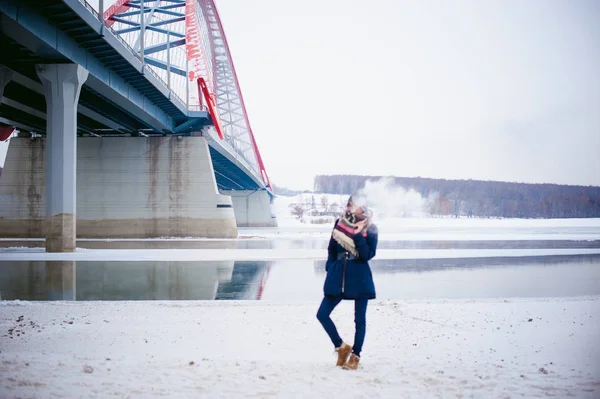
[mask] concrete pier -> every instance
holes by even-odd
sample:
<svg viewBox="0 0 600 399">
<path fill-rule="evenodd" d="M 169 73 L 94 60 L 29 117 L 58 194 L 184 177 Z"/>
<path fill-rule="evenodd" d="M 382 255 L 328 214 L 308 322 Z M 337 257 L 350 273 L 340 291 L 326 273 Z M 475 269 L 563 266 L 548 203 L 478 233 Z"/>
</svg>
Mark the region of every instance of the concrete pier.
<svg viewBox="0 0 600 399">
<path fill-rule="evenodd" d="M 236 220 L 238 227 L 277 227 L 277 221 L 275 216 L 272 211 L 271 196 L 264 190 L 252 191 L 224 190 L 220 192 L 231 197 L 234 209 Z"/>
<path fill-rule="evenodd" d="M 218 193 L 207 141 L 204 137 L 104 137 L 81 137 L 77 139 L 77 217 L 76 224 L 77 238 L 132 238 L 187 237 L 237 238 L 237 226 L 231 197 Z M 45 185 L 44 156 L 45 139 L 18 138 L 12 138 L 0 186 L 0 236 L 27 238 L 43 237 L 43 211 L 49 188 Z"/>
<path fill-rule="evenodd" d="M 46 187 L 46 225 L 45 232 L 47 252 L 71 252 L 75 251 L 76 229 L 76 186 L 77 164 L 77 108 L 81 88 L 88 75 L 88 71 L 76 64 L 49 64 L 45 65 L 36 65 L 36 70 L 42 84 L 46 101 L 47 115 L 47 138 L 45 159 L 46 165 L 45 183 Z"/>
</svg>

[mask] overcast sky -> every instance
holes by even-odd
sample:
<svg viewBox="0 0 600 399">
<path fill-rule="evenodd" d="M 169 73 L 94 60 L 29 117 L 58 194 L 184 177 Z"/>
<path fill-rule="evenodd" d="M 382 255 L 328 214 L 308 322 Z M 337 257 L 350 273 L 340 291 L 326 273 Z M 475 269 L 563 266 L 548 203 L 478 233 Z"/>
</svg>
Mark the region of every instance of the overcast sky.
<svg viewBox="0 0 600 399">
<path fill-rule="evenodd" d="M 502 0 L 496 1 L 308 0 L 301 3 L 270 0 L 217 2 L 239 77 L 251 122 L 269 174 L 276 185 L 311 187 L 313 175 L 335 173 L 391 175 L 600 185 L 600 2 L 593 0 Z"/>
<path fill-rule="evenodd" d="M 600 185 L 600 2 L 593 0 L 469 0 L 465 1 L 399 0 L 307 0 L 300 2 L 273 0 L 216 0 L 231 50 L 250 119 L 268 172 L 274 185 L 296 188 L 312 188 L 314 174 L 365 174 Z"/>
</svg>

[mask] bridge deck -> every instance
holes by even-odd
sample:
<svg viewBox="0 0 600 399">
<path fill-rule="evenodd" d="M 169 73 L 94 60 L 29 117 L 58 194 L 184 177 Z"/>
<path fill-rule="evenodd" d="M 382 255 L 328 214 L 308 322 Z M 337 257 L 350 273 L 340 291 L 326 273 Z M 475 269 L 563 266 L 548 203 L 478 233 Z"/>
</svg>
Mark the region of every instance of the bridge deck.
<svg viewBox="0 0 600 399">
<path fill-rule="evenodd" d="M 54 63 L 78 63 L 89 71 L 89 76 L 82 89 L 78 109 L 78 135 L 152 135 L 189 134 L 213 123 L 207 111 L 190 110 L 183 100 L 168 88 L 166 83 L 142 61 L 126 42 L 98 20 L 97 12 L 80 0 L 5 0 L 0 3 L 0 64 L 13 71 L 12 79 L 5 88 L 0 111 L 0 122 L 11 124 L 23 130 L 44 134 L 46 127 L 46 106 L 42 87 L 35 70 L 35 64 Z M 220 189 L 235 190 L 265 189 L 264 182 L 226 144 L 217 140 L 210 140 L 211 152 L 217 183 Z"/>
</svg>

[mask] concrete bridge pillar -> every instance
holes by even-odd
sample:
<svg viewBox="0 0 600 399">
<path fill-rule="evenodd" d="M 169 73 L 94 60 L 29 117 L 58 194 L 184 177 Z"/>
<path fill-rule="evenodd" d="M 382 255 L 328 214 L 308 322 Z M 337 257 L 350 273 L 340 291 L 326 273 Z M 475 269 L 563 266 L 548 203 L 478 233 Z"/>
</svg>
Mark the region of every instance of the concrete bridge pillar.
<svg viewBox="0 0 600 399">
<path fill-rule="evenodd" d="M 36 66 L 37 73 L 43 85 L 46 102 L 47 113 L 46 174 L 46 210 L 47 224 L 45 234 L 47 252 L 74 252 L 76 247 L 76 202 L 77 138 L 77 107 L 81 88 L 88 76 L 88 71 L 76 64 L 47 64 Z"/>
<path fill-rule="evenodd" d="M 277 227 L 277 221 L 275 216 L 272 211 L 271 198 L 266 190 L 220 190 L 222 194 L 230 196 L 231 198 L 238 227 Z"/>
<path fill-rule="evenodd" d="M 212 164 L 208 143 L 204 137 L 81 137 L 77 139 L 77 167 L 76 226 L 77 238 L 137 238 L 184 237 L 236 238 L 238 233 L 231 197 L 219 194 Z M 46 139 L 17 137 L 12 140 L 0 183 L 0 237 L 29 238 L 43 237 L 44 210 L 55 185 L 44 185 L 45 177 L 52 169 L 44 159 L 45 147 L 49 146 Z M 71 241 L 75 236 L 75 227 L 62 228 L 62 238 L 71 232 Z M 71 216 L 75 217 L 75 206 L 73 201 Z"/>
<path fill-rule="evenodd" d="M 93 238 L 109 237 L 114 238 L 193 237 L 234 238 L 238 235 L 231 199 L 218 193 L 216 181 L 207 140 L 203 136 L 185 137 L 106 137 L 102 138 L 86 137 L 79 138 L 78 213 L 78 236 Z"/>
</svg>

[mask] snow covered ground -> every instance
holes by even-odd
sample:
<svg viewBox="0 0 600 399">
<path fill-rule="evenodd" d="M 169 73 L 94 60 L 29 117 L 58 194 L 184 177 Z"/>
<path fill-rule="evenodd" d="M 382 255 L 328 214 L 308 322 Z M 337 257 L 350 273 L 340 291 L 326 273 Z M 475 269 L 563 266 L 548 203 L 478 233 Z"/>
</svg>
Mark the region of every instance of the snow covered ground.
<svg viewBox="0 0 600 399">
<path fill-rule="evenodd" d="M 537 240 L 600 240 L 600 218 L 580 219 L 500 219 L 416 217 L 414 218 L 392 218 L 380 220 L 375 220 L 382 240 Z M 280 210 L 277 214 L 279 228 L 239 228 L 239 237 L 250 238 L 298 238 L 327 239 L 330 235 L 333 224 L 311 224 L 303 223 Z"/>
<path fill-rule="evenodd" d="M 317 304 L 278 304 L 259 302 L 0 302 L 0 398 L 102 398 L 107 397 L 130 398 L 245 398 L 249 397 L 322 398 L 515 398 L 519 397 L 600 398 L 600 297 L 565 299 L 480 300 L 371 302 L 368 315 L 367 335 L 359 371 L 345 371 L 335 367 L 334 349 L 315 318 Z M 351 303 L 343 302 L 333 314 L 343 337 L 352 344 L 353 320 Z"/>
</svg>

